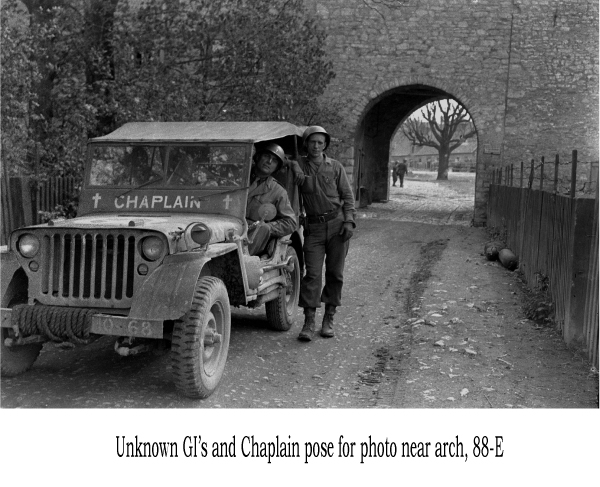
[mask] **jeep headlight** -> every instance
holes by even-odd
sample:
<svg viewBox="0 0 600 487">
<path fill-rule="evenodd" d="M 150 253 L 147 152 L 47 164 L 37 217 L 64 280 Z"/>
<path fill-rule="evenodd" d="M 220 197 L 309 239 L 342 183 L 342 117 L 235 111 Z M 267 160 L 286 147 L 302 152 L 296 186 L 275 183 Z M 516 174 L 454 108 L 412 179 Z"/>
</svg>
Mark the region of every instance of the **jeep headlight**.
<svg viewBox="0 0 600 487">
<path fill-rule="evenodd" d="M 193 223 L 186 228 L 185 233 L 185 237 L 188 248 L 192 248 L 206 245 L 209 243 L 212 236 L 212 233 L 209 227 L 203 223 Z"/>
<path fill-rule="evenodd" d="M 155 261 L 160 258 L 163 254 L 165 249 L 164 242 L 158 237 L 154 236 L 150 236 L 143 239 L 141 247 L 143 257 L 150 261 Z"/>
<path fill-rule="evenodd" d="M 23 234 L 18 241 L 18 249 L 22 256 L 27 258 L 31 258 L 35 256 L 38 252 L 40 247 L 40 242 L 38 238 L 32 234 Z"/>
</svg>

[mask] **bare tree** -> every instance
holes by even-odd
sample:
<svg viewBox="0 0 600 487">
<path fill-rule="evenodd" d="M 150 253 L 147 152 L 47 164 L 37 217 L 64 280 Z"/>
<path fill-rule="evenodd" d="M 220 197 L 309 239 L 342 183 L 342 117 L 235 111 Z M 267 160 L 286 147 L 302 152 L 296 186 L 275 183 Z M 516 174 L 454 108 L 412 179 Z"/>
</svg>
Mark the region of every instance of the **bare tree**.
<svg viewBox="0 0 600 487">
<path fill-rule="evenodd" d="M 436 148 L 439 154 L 438 175 L 437 180 L 447 180 L 450 154 L 467 140 L 477 134 L 466 110 L 462 105 L 455 103 L 442 103 L 442 99 L 427 105 L 421 110 L 421 114 L 425 121 L 420 120 L 416 117 L 411 117 L 402 124 L 401 130 L 414 146 L 427 146 Z"/>
</svg>

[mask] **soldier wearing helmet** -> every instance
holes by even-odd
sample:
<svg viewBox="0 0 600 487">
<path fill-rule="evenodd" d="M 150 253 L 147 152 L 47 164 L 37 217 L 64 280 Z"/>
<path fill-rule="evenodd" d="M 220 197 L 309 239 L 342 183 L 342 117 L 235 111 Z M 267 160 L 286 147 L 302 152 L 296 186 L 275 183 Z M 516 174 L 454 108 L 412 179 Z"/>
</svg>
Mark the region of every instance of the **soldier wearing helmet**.
<svg viewBox="0 0 600 487">
<path fill-rule="evenodd" d="M 330 135 L 321 126 L 309 126 L 303 134 L 304 149 L 308 153 L 297 162 L 305 175 L 301 184 L 301 197 L 305 213 L 304 228 L 304 244 L 303 249 L 306 271 L 301 283 L 299 306 L 304 308 L 305 323 L 297 339 L 308 342 L 314 337 L 316 309 L 325 303 L 325 308 L 320 335 L 325 338 L 334 337 L 333 318 L 337 307 L 341 305 L 341 295 L 343 283 L 343 272 L 350 239 L 353 235 L 355 211 L 353 193 L 344 169 L 339 161 L 329 158 L 324 152 L 330 144 Z M 322 268 L 325 263 L 325 285 L 322 287 Z"/>
<path fill-rule="evenodd" d="M 248 249 L 251 255 L 261 255 L 271 237 L 279 237 L 291 234 L 297 227 L 297 221 L 286 190 L 272 177 L 273 173 L 283 165 L 285 158 L 285 153 L 279 145 L 270 143 L 257 151 L 253 158 L 254 162 L 248 196 L 248 202 L 246 212 L 246 219 L 249 226 L 248 233 L 249 245 Z M 264 205 L 269 203 L 275 206 L 274 217 L 265 217 L 261 212 Z"/>
</svg>

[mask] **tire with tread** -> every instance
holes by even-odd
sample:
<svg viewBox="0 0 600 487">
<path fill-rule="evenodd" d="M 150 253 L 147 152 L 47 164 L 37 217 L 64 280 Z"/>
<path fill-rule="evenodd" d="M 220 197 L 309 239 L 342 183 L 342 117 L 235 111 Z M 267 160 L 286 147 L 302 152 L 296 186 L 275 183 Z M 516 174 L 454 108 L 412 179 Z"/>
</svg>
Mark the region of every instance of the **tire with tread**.
<svg viewBox="0 0 600 487">
<path fill-rule="evenodd" d="M 300 266 L 298 257 L 294 248 L 289 246 L 286 252 L 286 259 L 291 256 L 291 260 L 294 270 L 290 273 L 284 270 L 288 284 L 286 287 L 281 287 L 277 298 L 265 304 L 267 319 L 272 329 L 279 331 L 288 331 L 292 326 L 294 322 L 294 315 L 298 303 L 300 286 Z"/>
<path fill-rule="evenodd" d="M 229 299 L 225 285 L 221 280 L 215 277 L 200 277 L 196 283 L 191 308 L 181 319 L 175 321 L 172 336 L 171 351 L 174 380 L 177 390 L 189 398 L 206 398 L 212 394 L 218 385 L 224 370 L 228 352 L 231 326 L 231 315 Z"/>
</svg>

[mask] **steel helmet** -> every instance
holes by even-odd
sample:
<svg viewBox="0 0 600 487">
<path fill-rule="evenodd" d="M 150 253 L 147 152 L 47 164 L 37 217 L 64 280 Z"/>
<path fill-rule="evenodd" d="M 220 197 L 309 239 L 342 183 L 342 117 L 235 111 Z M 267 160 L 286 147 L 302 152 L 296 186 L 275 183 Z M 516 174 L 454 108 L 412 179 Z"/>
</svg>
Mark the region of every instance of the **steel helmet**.
<svg viewBox="0 0 600 487">
<path fill-rule="evenodd" d="M 314 126 L 310 126 L 307 128 L 305 130 L 302 137 L 304 146 L 306 146 L 307 141 L 310 136 L 317 133 L 323 134 L 326 140 L 325 150 L 329 146 L 330 140 L 330 136 L 325 129 L 320 126 Z"/>
<path fill-rule="evenodd" d="M 277 168 L 277 170 L 280 169 L 285 159 L 285 154 L 283 149 L 278 145 L 274 143 L 270 143 L 265 146 L 259 149 L 256 153 L 254 157 L 255 162 L 257 162 L 259 157 L 261 153 L 269 152 L 277 157 L 279 161 Z"/>
</svg>

